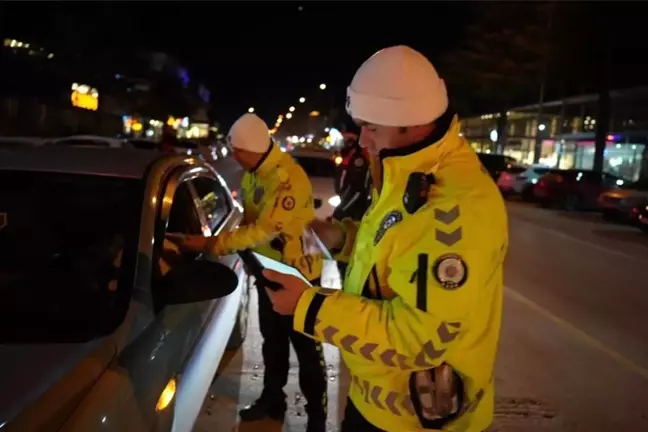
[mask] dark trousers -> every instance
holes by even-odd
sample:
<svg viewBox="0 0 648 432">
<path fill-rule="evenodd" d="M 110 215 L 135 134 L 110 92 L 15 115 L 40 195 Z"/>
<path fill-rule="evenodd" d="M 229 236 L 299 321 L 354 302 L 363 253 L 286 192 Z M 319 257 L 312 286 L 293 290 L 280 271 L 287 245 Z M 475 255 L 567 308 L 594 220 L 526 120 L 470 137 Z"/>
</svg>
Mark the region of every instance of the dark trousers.
<svg viewBox="0 0 648 432">
<path fill-rule="evenodd" d="M 299 382 L 300 388 L 307 402 L 306 411 L 310 418 L 326 415 L 327 399 L 327 386 L 326 365 L 321 344 L 293 330 L 293 317 L 281 315 L 275 312 L 265 290 L 258 287 L 260 329 L 263 339 L 262 351 L 265 369 L 264 378 L 264 387 L 262 398 L 273 403 L 285 404 L 286 395 L 282 389 L 287 383 L 290 364 L 290 342 L 295 349 L 299 363 Z M 315 280 L 312 284 L 317 285 L 320 280 Z"/>
<path fill-rule="evenodd" d="M 364 418 L 362 415 L 353 404 L 350 398 L 347 398 L 347 403 L 341 427 L 341 432 L 383 432 L 383 430 L 376 427 Z"/>
</svg>

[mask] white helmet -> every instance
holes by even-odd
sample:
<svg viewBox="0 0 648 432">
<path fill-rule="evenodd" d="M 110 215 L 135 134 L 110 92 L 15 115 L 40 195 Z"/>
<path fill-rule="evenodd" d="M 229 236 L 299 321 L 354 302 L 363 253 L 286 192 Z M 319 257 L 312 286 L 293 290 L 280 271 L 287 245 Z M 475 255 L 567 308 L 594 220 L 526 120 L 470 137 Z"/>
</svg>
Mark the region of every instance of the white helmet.
<svg viewBox="0 0 648 432">
<path fill-rule="evenodd" d="M 227 138 L 232 147 L 238 149 L 256 153 L 265 153 L 268 149 L 271 143 L 269 130 L 264 121 L 255 114 L 246 113 L 242 116 L 234 123 L 229 132 Z"/>
<path fill-rule="evenodd" d="M 444 81 L 439 77 L 434 67 L 426 57 L 412 48 L 400 45 L 384 49 L 376 53 L 363 63 L 356 73 L 347 91 L 346 110 L 352 117 L 377 125 L 403 127 L 429 124 L 444 114 L 448 107 L 448 97 Z"/>
</svg>

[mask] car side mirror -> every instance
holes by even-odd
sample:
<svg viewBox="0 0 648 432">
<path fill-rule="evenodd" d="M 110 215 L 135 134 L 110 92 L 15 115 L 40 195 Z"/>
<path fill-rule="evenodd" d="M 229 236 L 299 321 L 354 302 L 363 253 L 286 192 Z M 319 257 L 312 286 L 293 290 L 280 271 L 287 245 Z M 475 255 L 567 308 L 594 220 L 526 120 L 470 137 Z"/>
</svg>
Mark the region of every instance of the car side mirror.
<svg viewBox="0 0 648 432">
<path fill-rule="evenodd" d="M 235 291 L 239 282 L 236 273 L 228 267 L 220 263 L 203 260 L 190 260 L 185 258 L 174 263 L 170 271 L 163 276 L 160 286 L 165 304 L 182 304 L 206 301 L 225 297 Z"/>
<path fill-rule="evenodd" d="M 322 199 L 316 198 L 314 200 L 314 209 L 318 209 L 322 207 L 323 202 Z"/>
</svg>

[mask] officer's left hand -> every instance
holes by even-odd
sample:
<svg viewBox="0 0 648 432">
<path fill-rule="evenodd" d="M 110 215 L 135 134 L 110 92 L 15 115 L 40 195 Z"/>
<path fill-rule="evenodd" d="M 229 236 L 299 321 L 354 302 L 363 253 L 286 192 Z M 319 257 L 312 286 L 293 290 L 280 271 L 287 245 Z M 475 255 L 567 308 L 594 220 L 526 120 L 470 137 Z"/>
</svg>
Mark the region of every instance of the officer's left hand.
<svg viewBox="0 0 648 432">
<path fill-rule="evenodd" d="M 173 243 L 183 252 L 187 252 L 200 253 L 205 251 L 206 246 L 207 238 L 201 235 L 188 235 L 172 233 L 166 233 L 166 239 Z"/>
<path fill-rule="evenodd" d="M 265 269 L 262 274 L 270 281 L 276 282 L 284 287 L 276 291 L 265 288 L 276 312 L 282 315 L 294 315 L 299 300 L 304 291 L 309 287 L 304 281 L 297 277 L 267 269 Z"/>
</svg>

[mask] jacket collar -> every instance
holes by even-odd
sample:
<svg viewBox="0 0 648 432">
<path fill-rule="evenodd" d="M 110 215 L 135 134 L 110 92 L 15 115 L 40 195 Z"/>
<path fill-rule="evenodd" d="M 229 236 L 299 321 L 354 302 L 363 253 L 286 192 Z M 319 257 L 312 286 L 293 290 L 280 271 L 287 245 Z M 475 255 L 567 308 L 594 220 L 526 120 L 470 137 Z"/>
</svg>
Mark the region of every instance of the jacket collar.
<svg viewBox="0 0 648 432">
<path fill-rule="evenodd" d="M 261 178 L 269 177 L 267 176 L 273 172 L 280 161 L 284 155 L 280 148 L 271 139 L 270 146 L 266 152 L 262 157 L 258 163 L 257 166 L 250 170 L 251 173 L 256 175 Z"/>
<path fill-rule="evenodd" d="M 407 182 L 410 174 L 414 172 L 433 173 L 441 166 L 446 158 L 458 150 L 462 143 L 459 133 L 459 119 L 453 112 L 449 111 L 437 120 L 436 127 L 432 133 L 422 141 L 403 148 L 381 150 L 379 155 L 382 167 L 382 186 L 395 185 Z"/>
</svg>

